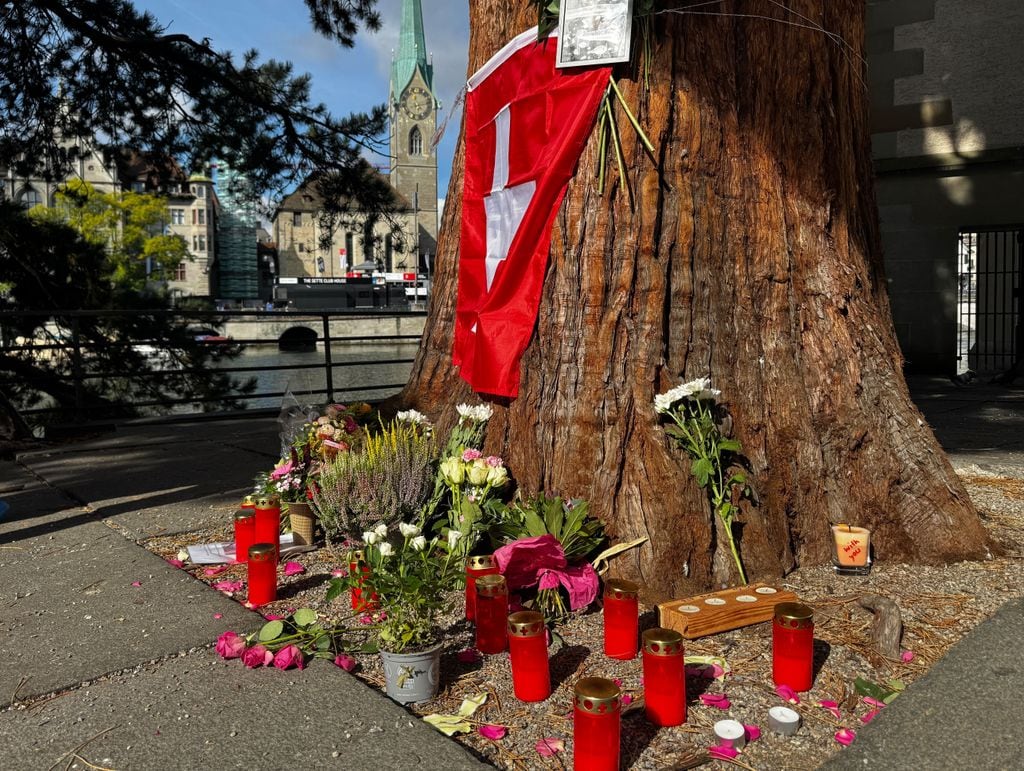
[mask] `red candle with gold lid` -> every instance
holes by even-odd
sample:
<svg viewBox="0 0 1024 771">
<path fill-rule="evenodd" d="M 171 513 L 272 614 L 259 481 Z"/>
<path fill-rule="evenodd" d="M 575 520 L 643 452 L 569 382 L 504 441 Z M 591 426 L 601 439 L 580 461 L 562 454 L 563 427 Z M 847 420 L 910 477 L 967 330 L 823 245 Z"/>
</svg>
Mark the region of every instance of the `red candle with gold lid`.
<svg viewBox="0 0 1024 771">
<path fill-rule="evenodd" d="M 377 594 L 367 585 L 367 578 L 371 573 L 370 567 L 365 563 L 363 550 L 353 552 L 349 565 L 350 575 L 355 578 L 357 585 L 350 588 L 350 597 L 352 610 L 359 612 L 367 612 L 376 610 L 379 606 Z"/>
<path fill-rule="evenodd" d="M 249 494 L 244 496 L 243 500 L 239 508 L 250 509 L 254 510 L 256 505 L 256 496 Z"/>
<path fill-rule="evenodd" d="M 248 551 L 248 601 L 250 605 L 261 606 L 276 599 L 277 577 L 277 558 L 273 543 L 259 543 L 250 547 Z"/>
<path fill-rule="evenodd" d="M 248 550 L 255 542 L 255 511 L 250 508 L 241 508 L 236 513 L 234 519 L 235 554 L 236 562 L 245 563 L 248 558 Z"/>
<path fill-rule="evenodd" d="M 492 575 L 500 573 L 498 567 L 492 555 L 469 556 L 466 565 L 465 610 L 467 620 L 475 620 L 475 606 L 476 592 L 475 579 L 485 575 Z"/>
<path fill-rule="evenodd" d="M 643 631 L 643 666 L 645 710 L 647 718 L 655 725 L 664 727 L 682 725 L 686 720 L 686 699 L 683 637 L 679 632 L 662 628 L 654 628 Z"/>
<path fill-rule="evenodd" d="M 786 685 L 798 692 L 810 691 L 813 684 L 813 611 L 809 606 L 799 603 L 781 603 L 776 605 L 773 624 L 773 680 L 776 685 Z"/>
<path fill-rule="evenodd" d="M 626 660 L 634 659 L 638 651 L 638 599 L 639 587 L 636 583 L 619 579 L 610 579 L 605 584 L 603 609 L 605 654 L 611 658 Z"/>
<path fill-rule="evenodd" d="M 551 691 L 546 629 L 542 614 L 535 611 L 519 611 L 508 616 L 508 625 L 507 629 L 514 694 L 521 702 L 539 702 L 547 698 Z"/>
<path fill-rule="evenodd" d="M 269 543 L 275 547 L 275 559 L 279 559 L 279 542 L 281 523 L 281 514 L 280 501 L 277 496 L 266 496 L 257 499 L 255 509 L 255 543 Z"/>
<path fill-rule="evenodd" d="M 574 712 L 573 765 L 574 771 L 618 771 L 620 754 L 621 691 L 612 680 L 594 677 L 588 677 L 578 680 L 574 688 Z"/>
<path fill-rule="evenodd" d="M 481 653 L 490 654 L 500 653 L 506 649 L 507 641 L 508 596 L 505 578 L 499 574 L 491 574 L 475 579 L 476 585 L 476 647 Z"/>
</svg>

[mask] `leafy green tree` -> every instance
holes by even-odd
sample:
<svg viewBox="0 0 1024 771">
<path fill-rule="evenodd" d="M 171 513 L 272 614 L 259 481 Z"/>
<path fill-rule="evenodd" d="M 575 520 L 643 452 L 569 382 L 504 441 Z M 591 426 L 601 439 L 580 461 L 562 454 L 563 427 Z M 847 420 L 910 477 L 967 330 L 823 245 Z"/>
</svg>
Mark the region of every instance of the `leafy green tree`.
<svg viewBox="0 0 1024 771">
<path fill-rule="evenodd" d="M 162 232 L 169 216 L 166 199 L 152 194 L 132 192 L 102 192 L 83 180 L 72 180 L 55 194 L 55 207 L 35 206 L 28 213 L 36 221 L 68 224 L 78 232 L 86 242 L 105 249 L 108 274 L 111 281 L 122 288 L 141 291 L 151 277 L 163 277 L 172 273 L 179 264 L 192 259 L 184 239 L 179 236 Z"/>
</svg>

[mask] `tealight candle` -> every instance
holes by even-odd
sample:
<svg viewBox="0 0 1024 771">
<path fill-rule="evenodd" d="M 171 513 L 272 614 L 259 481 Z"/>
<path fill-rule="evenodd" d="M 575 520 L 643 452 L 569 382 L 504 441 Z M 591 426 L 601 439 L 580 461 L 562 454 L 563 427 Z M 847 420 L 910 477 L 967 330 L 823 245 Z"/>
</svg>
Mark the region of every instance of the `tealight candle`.
<svg viewBox="0 0 1024 771">
<path fill-rule="evenodd" d="M 574 771 L 618 771 L 620 756 L 621 708 L 621 692 L 614 682 L 603 678 L 587 677 L 578 680 L 574 688 L 574 704 L 573 765 Z"/>
<path fill-rule="evenodd" d="M 799 714 L 795 711 L 787 707 L 779 706 L 769 708 L 768 717 L 768 723 L 769 729 L 778 734 L 789 736 L 795 735 L 800 725 L 801 719 Z"/>
<path fill-rule="evenodd" d="M 655 725 L 664 727 L 682 725 L 686 720 L 686 700 L 684 650 L 681 634 L 677 631 L 659 628 L 645 630 L 643 634 L 643 666 L 645 710 L 648 720 Z"/>
<path fill-rule="evenodd" d="M 281 511 L 279 499 L 275 496 L 268 496 L 257 499 L 255 509 L 255 532 L 254 537 L 256 543 L 269 543 L 275 547 L 275 559 L 279 559 L 279 543 L 281 523 Z"/>
<path fill-rule="evenodd" d="M 713 730 L 716 737 L 718 746 L 741 750 L 746 745 L 746 730 L 742 723 L 738 721 L 730 719 L 718 720 L 714 725 Z"/>
<path fill-rule="evenodd" d="M 775 608 L 773 627 L 773 678 L 775 685 L 786 685 L 798 692 L 809 691 L 813 684 L 813 612 L 811 608 L 801 603 L 779 603 Z"/>
<path fill-rule="evenodd" d="M 269 543 L 259 543 L 250 547 L 248 551 L 248 601 L 250 605 L 261 606 L 276 599 L 277 576 L 277 559 L 274 545 Z"/>
<path fill-rule="evenodd" d="M 476 590 L 475 579 L 485 575 L 492 575 L 500 573 L 493 555 L 469 556 L 466 566 L 465 611 L 467 620 L 475 620 L 475 610 Z"/>
<path fill-rule="evenodd" d="M 357 586 L 350 587 L 350 598 L 352 610 L 358 612 L 372 611 L 378 609 L 377 594 L 368 587 L 366 577 L 371 574 L 371 570 L 364 560 L 364 553 L 356 550 L 352 555 L 349 564 L 350 575 L 356 576 Z"/>
<path fill-rule="evenodd" d="M 476 583 L 476 647 L 481 653 L 488 654 L 500 653 L 506 649 L 507 640 L 508 596 L 506 580 L 503 575 L 493 574 L 474 579 Z"/>
<path fill-rule="evenodd" d="M 255 543 L 255 516 L 254 509 L 248 508 L 242 508 L 235 514 L 234 521 L 235 551 L 236 562 L 247 563 L 249 547 Z"/>
<path fill-rule="evenodd" d="M 610 579 L 605 583 L 603 616 L 604 620 L 604 644 L 606 657 L 624 660 L 634 659 L 638 650 L 638 599 L 639 587 L 636 583 L 619 579 Z"/>
<path fill-rule="evenodd" d="M 508 640 L 514 695 L 522 702 L 540 702 L 551 694 L 550 676 L 545 624 L 541 613 L 534 611 L 519 611 L 508 616 Z"/>
</svg>

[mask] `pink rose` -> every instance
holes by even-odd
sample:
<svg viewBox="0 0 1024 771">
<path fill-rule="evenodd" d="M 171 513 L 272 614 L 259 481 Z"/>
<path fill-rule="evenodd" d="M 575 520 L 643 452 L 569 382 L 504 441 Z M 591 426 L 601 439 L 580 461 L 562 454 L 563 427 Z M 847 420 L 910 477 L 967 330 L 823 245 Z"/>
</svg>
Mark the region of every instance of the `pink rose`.
<svg viewBox="0 0 1024 771">
<path fill-rule="evenodd" d="M 296 645 L 288 645 L 277 652 L 273 659 L 273 664 L 277 669 L 286 670 L 294 666 L 301 670 L 305 665 L 304 655 Z"/>
<path fill-rule="evenodd" d="M 494 468 L 503 467 L 503 461 L 500 457 L 491 455 L 486 458 L 486 463 L 488 467 Z"/>
<path fill-rule="evenodd" d="M 274 660 L 274 655 L 263 646 L 258 644 L 245 650 L 242 655 L 242 660 L 245 666 L 249 668 L 257 668 L 261 666 L 269 666 Z"/>
<path fill-rule="evenodd" d="M 347 672 L 352 672 L 357 665 L 357 661 L 350 655 L 342 653 L 337 655 L 334 661 L 335 664 Z"/>
<path fill-rule="evenodd" d="M 233 631 L 225 631 L 218 639 L 216 643 L 216 652 L 222 657 L 226 659 L 238 658 L 242 656 L 246 646 L 244 638 Z"/>
<path fill-rule="evenodd" d="M 473 461 L 482 457 L 482 454 L 478 449 L 469 448 L 463 451 L 462 458 L 463 462 L 469 462 Z"/>
</svg>

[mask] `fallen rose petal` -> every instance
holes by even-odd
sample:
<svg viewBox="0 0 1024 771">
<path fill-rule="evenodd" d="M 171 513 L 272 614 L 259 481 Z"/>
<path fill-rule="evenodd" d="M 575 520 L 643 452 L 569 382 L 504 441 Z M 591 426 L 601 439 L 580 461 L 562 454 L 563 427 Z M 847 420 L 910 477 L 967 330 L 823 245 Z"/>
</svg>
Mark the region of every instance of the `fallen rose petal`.
<svg viewBox="0 0 1024 771">
<path fill-rule="evenodd" d="M 817 702 L 817 706 L 825 709 L 831 713 L 836 719 L 841 719 L 841 714 L 838 705 L 835 701 L 829 700 L 824 700 Z"/>
<path fill-rule="evenodd" d="M 213 583 L 212 587 L 220 591 L 227 593 L 232 593 L 240 590 L 243 586 L 243 581 L 231 581 L 225 580 Z"/>
<path fill-rule="evenodd" d="M 482 725 L 478 727 L 478 733 L 488 739 L 493 740 L 498 740 L 504 737 L 507 733 L 507 729 L 505 726 L 495 725 Z"/>
<path fill-rule="evenodd" d="M 350 655 L 342 653 L 336 656 L 334 663 L 347 672 L 352 672 L 356 667 L 358 662 Z"/>
<path fill-rule="evenodd" d="M 285 617 L 277 614 L 270 613 L 263 616 L 266 621 L 270 621 L 281 620 Z"/>
<path fill-rule="evenodd" d="M 743 724 L 745 731 L 745 735 L 747 742 L 755 742 L 761 737 L 761 731 L 758 726 L 751 724 Z"/>
<path fill-rule="evenodd" d="M 904 650 L 901 654 L 901 661 L 905 663 L 909 663 L 914 660 L 915 656 L 914 652 L 909 650 Z"/>
<path fill-rule="evenodd" d="M 782 684 L 776 687 L 776 693 L 784 700 L 792 704 L 800 704 L 800 699 L 794 689 L 787 685 Z"/>
<path fill-rule="evenodd" d="M 845 746 L 849 746 L 855 740 L 856 736 L 855 732 L 853 730 L 844 728 L 836 732 L 834 737 L 837 742 Z"/>
<path fill-rule="evenodd" d="M 712 758 L 723 759 L 734 759 L 739 755 L 739 751 L 733 747 L 719 746 L 715 745 L 708 748 L 707 752 Z"/>
<path fill-rule="evenodd" d="M 213 617 L 215 620 L 219 620 L 223 618 L 223 614 L 221 613 L 215 613 L 214 612 Z"/>
<path fill-rule="evenodd" d="M 339 568 L 332 571 L 332 577 L 338 578 L 343 577 L 347 577 L 349 571 Z"/>
<path fill-rule="evenodd" d="M 142 585 L 140 581 L 135 581 L 131 582 L 131 587 L 141 587 L 141 585 Z"/>
<path fill-rule="evenodd" d="M 724 710 L 728 709 L 732 704 L 725 694 L 708 693 L 700 694 L 700 700 L 703 705 Z"/>
<path fill-rule="evenodd" d="M 475 663 L 481 660 L 481 654 L 474 648 L 467 648 L 457 653 L 457 658 L 460 662 L 467 663 Z"/>
<path fill-rule="evenodd" d="M 883 708 L 887 705 L 884 702 L 868 696 L 866 696 L 862 699 L 865 704 L 867 704 L 872 707 L 879 709 Z"/>
<path fill-rule="evenodd" d="M 543 757 L 551 757 L 559 753 L 564 751 L 564 743 L 562 739 L 552 737 L 544 738 L 538 741 L 535 746 L 536 751 Z"/>
<path fill-rule="evenodd" d="M 164 561 L 173 566 L 179 568 L 183 568 L 184 564 L 183 560 L 175 558 L 169 558 Z"/>
<path fill-rule="evenodd" d="M 631 704 L 634 698 L 628 693 L 622 695 L 621 700 L 622 705 L 627 706 Z"/>
<path fill-rule="evenodd" d="M 291 576 L 301 574 L 305 572 L 304 566 L 297 562 L 290 561 L 285 564 L 284 573 L 287 576 Z"/>
<path fill-rule="evenodd" d="M 868 724 L 878 715 L 881 710 L 877 708 L 871 710 L 862 717 L 860 719 L 863 724 Z"/>
<path fill-rule="evenodd" d="M 623 682 L 621 678 L 614 678 L 613 681 L 615 685 L 621 689 Z"/>
<path fill-rule="evenodd" d="M 204 570 L 204 574 L 209 577 L 216 576 L 228 570 L 229 566 L 224 565 L 217 567 L 207 568 Z"/>
</svg>

